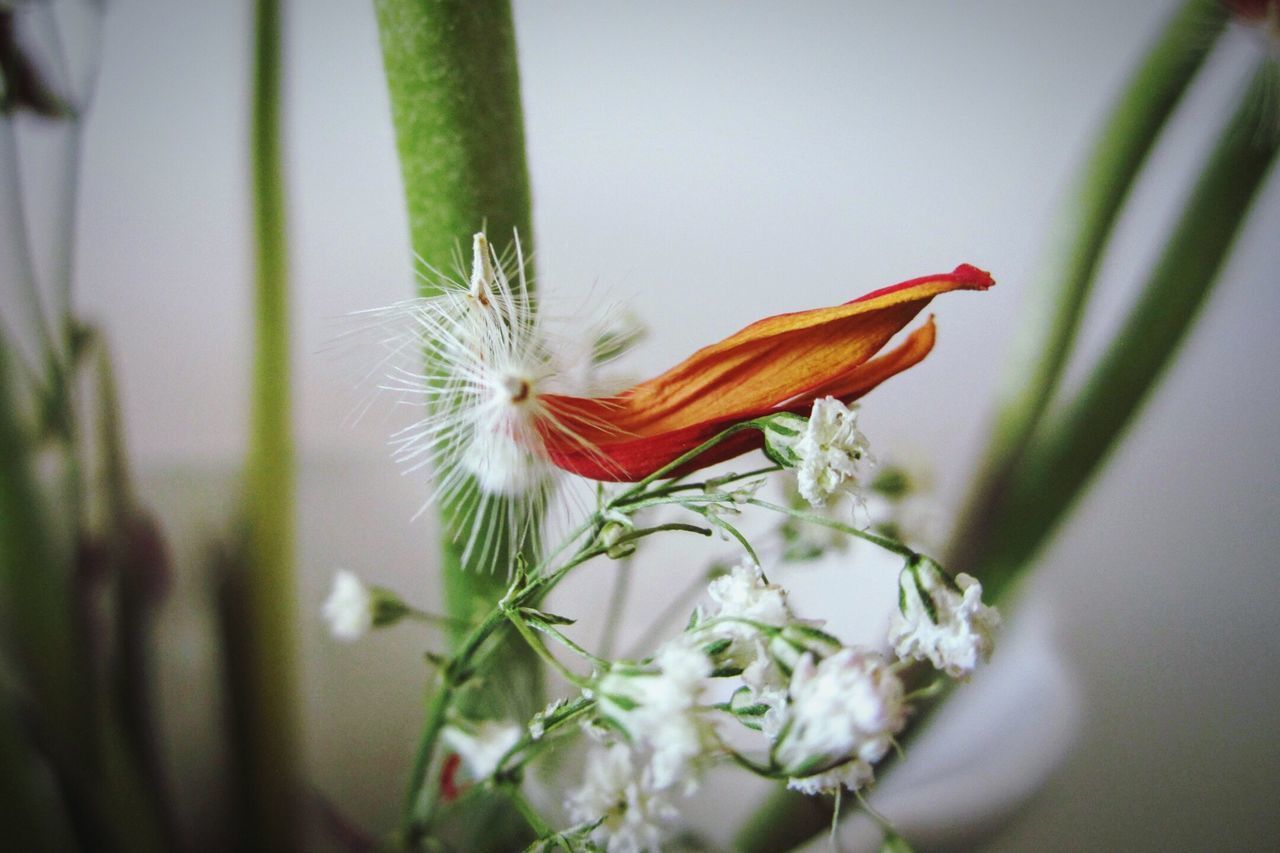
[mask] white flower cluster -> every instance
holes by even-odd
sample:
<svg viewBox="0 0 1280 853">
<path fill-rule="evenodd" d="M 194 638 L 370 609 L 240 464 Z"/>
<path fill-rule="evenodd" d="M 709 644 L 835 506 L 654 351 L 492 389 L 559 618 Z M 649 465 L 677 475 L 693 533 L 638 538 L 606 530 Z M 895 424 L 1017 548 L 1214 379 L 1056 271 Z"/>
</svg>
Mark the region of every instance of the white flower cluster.
<svg viewBox="0 0 1280 853">
<path fill-rule="evenodd" d="M 902 570 L 900 608 L 894 617 L 890 636 L 898 662 L 875 649 L 843 645 L 813 623 L 795 617 L 783 588 L 768 581 L 757 564 L 745 563 L 709 583 L 710 606 L 698 610 L 685 632 L 663 646 L 646 666 L 616 666 L 599 679 L 593 692 L 605 727 L 625 733 L 617 742 L 598 748 L 590 758 L 584 785 L 569 796 L 570 817 L 591 828 L 591 837 L 611 851 L 653 849 L 661 844 L 663 825 L 676 815 L 668 796 L 677 788 L 688 794 L 696 784 L 698 769 L 710 758 L 730 750 L 715 724 L 720 709 L 763 736 L 769 760 L 761 772 L 788 779 L 788 787 L 811 795 L 858 789 L 874 780 L 873 766 L 885 756 L 910 715 L 905 688 L 897 673 L 904 660 L 927 659 L 954 677 L 965 677 L 989 654 L 999 615 L 981 602 L 981 586 L 965 574 L 953 581 L 928 558 L 916 557 Z M 740 681 L 729 703 L 707 705 L 713 677 L 736 677 Z"/>
<path fill-rule="evenodd" d="M 868 452 L 866 438 L 857 426 L 857 410 L 832 397 L 815 400 L 808 419 L 787 412 L 772 416 L 763 424 L 766 455 L 786 467 L 796 469 L 800 494 L 815 508 L 825 507 L 841 494 L 847 493 L 859 498 L 858 489 L 862 484 L 863 468 L 874 463 Z"/>
<path fill-rule="evenodd" d="M 711 660 L 685 634 L 663 645 L 653 658 L 653 670 L 624 668 L 610 672 L 601 679 L 596 690 L 600 712 L 627 732 L 634 747 L 645 758 L 655 788 L 663 790 L 682 782 L 688 791 L 697 784 L 692 763 L 710 743 L 710 731 L 700 702 L 712 669 Z"/>
<path fill-rule="evenodd" d="M 971 576 L 961 573 L 953 580 L 932 561 L 922 558 L 910 562 L 899 577 L 900 600 L 890 625 L 889 640 L 898 656 L 904 659 L 927 660 L 954 678 L 968 678 L 980 661 L 988 660 L 994 644 L 993 636 L 1000 623 L 998 611 L 982 603 L 982 585 Z"/>
<path fill-rule="evenodd" d="M 649 770 L 636 767 L 632 751 L 624 744 L 619 743 L 596 750 L 588 758 L 584 784 L 569 795 L 566 807 L 572 821 L 598 823 L 591 834 L 593 839 L 605 845 L 609 853 L 637 853 L 641 851 L 661 849 L 663 826 L 677 818 L 678 814 L 661 789 L 654 785 Z"/>
<path fill-rule="evenodd" d="M 626 740 L 596 748 L 588 758 L 584 784 L 570 794 L 565 805 L 572 821 L 597 824 L 589 835 L 612 853 L 658 849 L 664 825 L 678 815 L 667 797 L 677 788 L 687 795 L 697 788 L 697 760 L 714 748 L 715 741 L 702 700 L 712 672 L 711 660 L 689 635 L 680 635 L 659 649 L 649 666 L 617 666 L 600 679 L 595 690 L 598 712 L 609 728 L 625 732 Z"/>
<path fill-rule="evenodd" d="M 846 648 L 816 663 L 812 654 L 805 654 L 792 674 L 781 739 L 777 745 L 777 756 L 793 775 L 788 786 L 809 794 L 832 791 L 842 785 L 854 790 L 872 779 L 872 765 L 884 757 L 907 718 L 904 686 L 883 656 L 869 649 Z"/>
<path fill-rule="evenodd" d="M 332 636 L 342 642 L 355 642 L 375 627 L 383 627 L 396 623 L 410 613 L 411 609 L 406 605 L 391 591 L 381 587 L 370 587 L 357 575 L 345 569 L 336 571 L 332 589 L 322 606 L 322 614 L 328 625 Z"/>
</svg>

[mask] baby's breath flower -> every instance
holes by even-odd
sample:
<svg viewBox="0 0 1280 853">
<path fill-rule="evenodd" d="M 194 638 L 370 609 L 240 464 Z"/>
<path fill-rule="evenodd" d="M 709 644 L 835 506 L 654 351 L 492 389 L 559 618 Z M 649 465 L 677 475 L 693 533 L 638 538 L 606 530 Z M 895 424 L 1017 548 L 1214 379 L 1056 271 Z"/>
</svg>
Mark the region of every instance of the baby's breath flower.
<svg viewBox="0 0 1280 853">
<path fill-rule="evenodd" d="M 517 724 L 487 720 L 476 722 L 469 721 L 462 725 L 449 725 L 442 730 L 441 736 L 445 743 L 459 755 L 473 779 L 482 780 L 493 774 L 502 758 L 522 737 L 523 728 Z"/>
<path fill-rule="evenodd" d="M 769 650 L 769 643 L 754 624 L 782 628 L 795 620 L 787 602 L 787 593 L 782 587 L 768 582 L 759 566 L 750 562 L 743 562 L 709 584 L 708 595 L 715 604 L 707 617 L 719 620 L 706 629 L 710 635 L 731 639 L 733 644 L 717 658 L 742 669 L 742 681 L 758 696 L 767 688 L 785 686 L 785 679 Z"/>
<path fill-rule="evenodd" d="M 630 749 L 625 744 L 615 744 L 609 747 L 595 749 L 588 757 L 583 785 L 569 794 L 566 805 L 570 819 L 579 823 L 600 822 L 591 833 L 591 839 L 612 853 L 638 853 L 642 851 L 660 849 L 664 834 L 663 825 L 677 818 L 677 811 L 664 797 L 661 789 L 653 785 L 651 769 L 637 767 Z"/>
<path fill-rule="evenodd" d="M 332 590 L 322 606 L 322 613 L 329 626 L 331 634 L 337 639 L 344 642 L 352 642 L 364 636 L 372 628 L 374 620 L 374 595 L 357 575 L 347 570 L 340 570 L 335 573 Z"/>
<path fill-rule="evenodd" d="M 856 423 L 857 410 L 846 406 L 832 397 L 815 400 L 805 433 L 796 444 L 796 452 L 800 459 L 798 470 L 799 489 L 804 498 L 816 507 L 826 506 L 839 492 L 852 492 L 858 487 L 862 464 L 867 461 L 867 442 Z"/>
<path fill-rule="evenodd" d="M 687 791 L 696 786 L 696 778 L 690 773 L 691 765 L 712 739 L 709 723 L 704 719 L 700 702 L 712 669 L 711 662 L 703 651 L 682 635 L 660 647 L 652 660 L 657 672 L 616 669 L 602 678 L 596 691 L 601 711 L 625 729 L 633 744 L 647 753 L 654 787 L 662 790 L 683 781 Z"/>
<path fill-rule="evenodd" d="M 789 690 L 790 698 L 776 751 L 779 761 L 795 776 L 804 777 L 854 759 L 871 765 L 882 758 L 905 723 L 907 714 L 902 683 L 881 655 L 871 650 L 856 648 L 845 648 L 817 663 L 811 654 L 803 655 L 793 673 Z"/>
<path fill-rule="evenodd" d="M 711 616 L 746 620 L 775 627 L 782 627 L 791 621 L 793 617 L 787 602 L 787 593 L 782 587 L 768 582 L 759 566 L 749 562 L 743 562 L 732 569 L 729 573 L 712 580 L 708 587 L 708 594 L 718 607 Z"/>
<path fill-rule="evenodd" d="M 928 660 L 937 668 L 956 678 L 967 678 L 980 662 L 988 659 L 993 648 L 993 635 L 1000 622 L 999 613 L 981 602 L 982 586 L 976 579 L 962 572 L 953 580 L 931 560 L 920 558 L 909 562 L 899 577 L 899 608 L 893 613 L 888 639 L 902 659 Z"/>
<path fill-rule="evenodd" d="M 854 759 L 840 766 L 824 772 L 805 777 L 793 777 L 788 780 L 787 788 L 809 795 L 834 794 L 842 787 L 855 792 L 873 780 L 874 774 L 872 766 L 865 761 Z"/>
</svg>

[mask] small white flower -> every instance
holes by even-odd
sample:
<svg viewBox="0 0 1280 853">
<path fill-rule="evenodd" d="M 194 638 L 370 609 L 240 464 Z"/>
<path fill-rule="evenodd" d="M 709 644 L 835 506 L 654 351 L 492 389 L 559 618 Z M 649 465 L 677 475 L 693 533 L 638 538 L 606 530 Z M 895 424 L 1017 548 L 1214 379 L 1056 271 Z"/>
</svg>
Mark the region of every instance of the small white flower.
<svg viewBox="0 0 1280 853">
<path fill-rule="evenodd" d="M 603 749 L 595 749 L 588 757 L 583 785 L 569 794 L 565 805 L 570 819 L 578 823 L 601 821 L 591 834 L 592 840 L 605 846 L 610 853 L 637 853 L 648 850 L 660 850 L 663 837 L 663 825 L 677 818 L 677 812 L 653 783 L 650 769 L 636 767 L 630 748 L 622 743 Z"/>
<path fill-rule="evenodd" d="M 848 790 L 855 791 L 865 786 L 874 778 L 874 772 L 870 764 L 857 758 L 840 766 L 824 772 L 805 777 L 793 777 L 788 780 L 788 788 L 808 795 L 833 794 L 842 786 Z"/>
<path fill-rule="evenodd" d="M 374 618 L 374 607 L 373 594 L 357 575 L 347 570 L 340 570 L 335 573 L 332 590 L 322 606 L 322 613 L 329 625 L 331 634 L 340 641 L 352 642 L 364 636 L 372 627 Z"/>
<path fill-rule="evenodd" d="M 532 717 L 527 727 L 530 737 L 535 741 L 539 740 L 545 735 L 547 718 L 561 710 L 568 703 L 563 699 L 557 699 L 550 703 Z"/>
<path fill-rule="evenodd" d="M 787 592 L 780 586 L 767 582 L 760 567 L 745 561 L 711 582 L 708 587 L 708 594 L 715 605 L 707 617 L 730 620 L 711 625 L 707 630 L 710 635 L 732 639 L 733 644 L 723 655 L 724 660 L 743 669 L 742 680 L 758 697 L 765 688 L 785 686 L 785 680 L 763 641 L 757 628 L 744 622 L 731 621 L 739 619 L 774 627 L 783 627 L 794 619 L 787 602 Z"/>
<path fill-rule="evenodd" d="M 956 678 L 967 678 L 980 662 L 988 659 L 993 649 L 994 633 L 1001 621 L 996 609 L 981 603 L 982 586 L 975 578 L 963 573 L 956 577 L 953 586 L 948 577 L 931 561 L 912 562 L 902 572 L 899 579 L 900 593 L 899 608 L 894 612 L 889 629 L 889 641 L 902 659 L 928 660 L 937 668 Z"/>
<path fill-rule="evenodd" d="M 711 494 L 719 494 L 723 496 L 720 500 L 706 505 L 704 510 L 709 521 L 720 526 L 720 535 L 723 540 L 732 538 L 724 524 L 729 516 L 741 515 L 740 506 L 748 504 L 756 495 L 765 482 L 763 477 L 737 484 L 734 488 L 725 491 L 722 484 L 713 479 L 706 484 L 706 491 Z"/>
<path fill-rule="evenodd" d="M 702 752 L 711 739 L 709 724 L 703 717 L 700 701 L 712 669 L 711 660 L 683 635 L 663 645 L 654 656 L 653 664 L 660 670 L 656 673 L 611 672 L 602 679 L 596 692 L 600 709 L 626 729 L 635 745 L 647 752 L 654 788 L 665 789 L 683 781 L 687 791 L 696 787 L 696 778 L 689 772 L 691 764 Z"/>
<path fill-rule="evenodd" d="M 907 719 L 903 685 L 881 655 L 868 649 L 845 648 L 816 664 L 811 654 L 803 656 L 793 672 L 782 740 L 777 747 L 777 754 L 784 766 L 797 770 L 808 767 L 818 768 L 853 759 L 872 764 L 884 756 Z"/>
<path fill-rule="evenodd" d="M 857 410 L 846 406 L 835 398 L 827 397 L 815 401 L 804 433 L 795 445 L 795 453 L 799 457 L 798 480 L 800 494 L 815 507 L 826 506 L 837 493 L 852 492 L 858 485 L 862 465 L 868 461 L 866 438 L 857 427 L 856 420 Z"/>
<path fill-rule="evenodd" d="M 441 733 L 441 737 L 448 746 L 459 755 L 472 778 L 478 780 L 486 779 L 496 770 L 500 760 L 521 739 L 523 728 L 517 724 L 487 720 L 476 722 L 467 721 L 466 728 L 455 725 L 446 726 Z"/>
<path fill-rule="evenodd" d="M 712 580 L 708 587 L 708 594 L 718 607 L 710 616 L 746 620 L 780 628 L 792 621 L 792 614 L 787 602 L 787 593 L 781 586 L 767 582 L 760 567 L 754 563 L 744 562 L 733 568 L 729 573 Z M 734 623 L 725 623 L 727 627 Z"/>
</svg>

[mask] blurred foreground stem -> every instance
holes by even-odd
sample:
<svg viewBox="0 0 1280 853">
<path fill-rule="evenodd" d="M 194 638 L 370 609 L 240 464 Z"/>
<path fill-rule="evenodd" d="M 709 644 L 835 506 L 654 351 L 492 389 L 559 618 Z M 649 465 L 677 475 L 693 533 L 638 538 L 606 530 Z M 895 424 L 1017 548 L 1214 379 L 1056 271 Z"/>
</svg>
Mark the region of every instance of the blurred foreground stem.
<svg viewBox="0 0 1280 853">
<path fill-rule="evenodd" d="M 245 560 L 232 560 L 223 606 L 224 635 L 241 635 L 228 645 L 229 684 L 236 732 L 239 779 L 251 849 L 282 851 L 303 849 L 299 816 L 302 779 L 298 751 L 295 675 L 294 456 L 291 426 L 286 237 L 281 152 L 281 16 L 279 0 L 257 0 L 255 11 L 250 148 L 255 249 L 255 343 L 250 446 L 244 503 Z"/>
<path fill-rule="evenodd" d="M 1061 217 L 1062 236 L 1048 266 L 1050 278 L 1040 287 L 1032 290 L 1010 363 L 1014 366 L 999 404 L 983 462 L 953 535 L 948 567 L 951 572 L 973 571 L 981 554 L 997 530 L 997 520 L 1009 497 L 1007 488 L 1057 388 L 1073 344 L 1104 251 L 1124 203 L 1159 135 L 1224 27 L 1227 12 L 1220 0 L 1188 0 L 1173 16 L 1114 105 Z"/>
<path fill-rule="evenodd" d="M 986 542 L 978 563 L 984 585 L 997 598 L 1065 516 L 1135 416 L 1174 355 L 1213 286 L 1256 195 L 1264 183 L 1280 148 L 1280 135 L 1268 124 L 1277 71 L 1270 60 L 1264 60 L 1210 157 L 1141 296 L 1079 394 L 1060 416 L 1045 426 L 1028 449 L 1024 463 L 1009 484 L 1008 499 L 990 522 L 998 534 Z"/>
</svg>

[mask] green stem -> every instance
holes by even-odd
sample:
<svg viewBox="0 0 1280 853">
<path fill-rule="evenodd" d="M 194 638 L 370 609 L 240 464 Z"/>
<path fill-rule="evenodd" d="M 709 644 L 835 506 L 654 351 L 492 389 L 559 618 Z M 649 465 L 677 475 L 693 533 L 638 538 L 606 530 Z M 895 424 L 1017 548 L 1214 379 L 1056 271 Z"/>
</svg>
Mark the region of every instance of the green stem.
<svg viewBox="0 0 1280 853">
<path fill-rule="evenodd" d="M 993 597 L 998 597 L 1061 521 L 1131 422 L 1176 352 L 1212 288 L 1258 191 L 1263 185 L 1280 149 L 1280 135 L 1261 129 L 1260 109 L 1275 86 L 1271 61 L 1264 61 L 1218 142 L 1140 298 L 1081 391 L 1063 415 L 1048 425 L 1028 451 L 1026 462 L 1010 486 L 1008 504 L 994 520 L 1002 535 L 988 542 L 981 564 L 983 581 Z"/>
<path fill-rule="evenodd" d="M 8 656 L 22 667 L 31 699 L 51 734 L 59 738 L 79 733 L 79 702 L 83 701 L 70 603 L 69 565 L 52 540 L 35 479 L 30 454 L 31 438 L 17 420 L 19 408 L 9 389 L 10 371 L 6 349 L 0 349 L 0 607 L 0 636 Z M 6 691 L 0 692 L 0 811 L 6 827 L 12 827 L 12 842 L 23 849 L 44 850 L 59 846 L 42 781 L 43 771 L 31 745 L 18 705 Z M 80 745 L 68 744 L 63 749 L 75 756 Z"/>
<path fill-rule="evenodd" d="M 513 21 L 507 0 L 374 0 L 400 163 L 412 248 L 421 261 L 439 270 L 452 270 L 458 247 L 469 244 L 471 235 L 484 228 L 500 257 L 517 231 L 527 255 L 532 252 L 533 236 Z M 475 499 L 442 508 L 442 559 L 439 568 L 448 615 L 472 624 L 506 592 L 506 571 L 486 572 L 463 564 L 464 533 L 480 520 Z M 517 716 L 527 716 L 541 703 L 541 676 L 537 658 L 521 644 L 516 644 L 479 691 L 469 692 L 466 700 L 491 713 L 508 705 Z M 512 567 L 521 542 L 507 541 L 506 525 L 492 525 L 494 567 Z M 433 281 L 421 279 L 422 296 L 437 292 Z M 461 643 L 465 632 L 453 631 L 450 642 Z M 505 514 L 505 508 L 491 506 L 489 512 Z"/>
<path fill-rule="evenodd" d="M 581 689 L 588 687 L 590 683 L 588 679 L 574 672 L 552 654 L 533 632 L 533 630 L 517 611 L 513 610 L 507 613 L 508 618 L 524 641 L 546 665 L 558 672 L 566 681 Z"/>
<path fill-rule="evenodd" d="M 615 561 L 615 574 L 606 610 L 598 646 L 602 657 L 607 658 L 612 655 L 631 585 L 633 558 L 629 555 Z"/>
<path fill-rule="evenodd" d="M 748 503 L 804 521 L 826 527 L 864 540 L 892 553 L 908 558 L 917 556 L 916 552 L 901 542 L 842 523 L 818 514 L 779 505 L 753 498 Z"/>
<path fill-rule="evenodd" d="M 1159 135 L 1224 27 L 1227 6 L 1219 0 L 1188 0 L 1169 22 L 1115 104 L 1094 149 L 1077 182 L 1077 189 L 1062 215 L 1063 237 L 1051 259 L 1049 279 L 1031 295 L 1032 300 L 1015 342 L 1015 352 L 1009 363 L 1017 368 L 1007 379 L 978 476 L 955 529 L 948 565 L 955 571 L 972 571 L 985 547 L 1001 533 L 995 521 L 1007 500 L 1010 481 L 1016 476 L 1024 454 L 1054 395 L 1072 349 L 1101 258 L 1124 203 Z"/>
<path fill-rule="evenodd" d="M 236 699 L 244 726 L 241 751 L 253 845 L 261 849 L 284 850 L 299 849 L 301 774 L 297 740 L 297 713 L 295 696 L 294 455 L 291 423 L 286 228 L 281 133 L 281 12 L 279 0 L 258 0 L 255 9 L 250 147 L 255 248 L 255 343 L 250 446 L 244 504 L 248 560 L 242 581 L 250 643 L 240 643 L 243 691 Z"/>
</svg>

